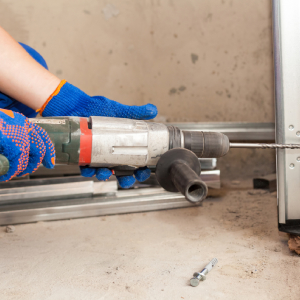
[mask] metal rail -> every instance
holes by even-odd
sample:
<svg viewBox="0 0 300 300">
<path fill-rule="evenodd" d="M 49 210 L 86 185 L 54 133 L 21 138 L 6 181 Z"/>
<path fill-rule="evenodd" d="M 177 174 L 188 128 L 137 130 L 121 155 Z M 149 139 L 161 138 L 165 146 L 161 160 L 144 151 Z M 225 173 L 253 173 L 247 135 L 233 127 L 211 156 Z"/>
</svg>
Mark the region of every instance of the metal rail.
<svg viewBox="0 0 300 300">
<path fill-rule="evenodd" d="M 196 130 L 207 131 L 211 131 L 220 132 L 228 136 L 229 140 L 233 142 L 251 141 L 255 141 L 274 142 L 275 138 L 275 123 L 259 123 L 237 122 L 217 122 L 213 123 L 199 122 L 192 123 L 188 122 L 189 123 L 168 123 L 168 125 L 173 125 L 183 130 L 198 131 Z"/>
<path fill-rule="evenodd" d="M 196 206 L 187 201 L 184 196 L 178 193 L 173 193 L 167 192 L 161 188 L 148 188 L 146 189 L 139 189 L 127 191 L 118 191 L 115 196 L 105 197 L 88 198 L 78 199 L 72 199 L 61 201 L 57 201 L 33 203 L 22 204 L 6 206 L 1 206 L 0 217 L 0 225 L 16 224 L 43 221 L 57 220 L 75 218 L 89 217 L 116 214 L 158 210 Z"/>
<path fill-rule="evenodd" d="M 66 178 L 53 178 L 37 179 L 18 182 L 24 186 L 12 188 L 0 189 L 0 225 L 16 224 L 40 221 L 56 220 L 73 218 L 88 217 L 123 213 L 127 213 L 186 207 L 195 206 L 188 202 L 182 194 L 178 193 L 170 193 L 161 188 L 153 187 L 149 188 L 139 185 L 139 188 L 127 190 L 117 190 L 117 185 L 116 180 L 105 182 L 94 182 L 93 180 L 78 182 L 78 176 Z M 201 178 L 211 188 L 220 188 L 220 170 L 202 171 Z M 39 183 L 44 183 L 44 185 L 36 185 L 36 181 Z M 29 186 L 24 185 L 26 182 Z"/>
<path fill-rule="evenodd" d="M 17 204 L 26 203 L 51 201 L 56 200 L 81 198 L 92 197 L 99 195 L 111 193 L 115 194 L 117 190 L 117 181 L 103 182 L 96 182 L 89 180 L 91 181 L 73 182 L 69 183 L 51 184 L 47 184 L 35 186 L 19 187 L 4 189 L 0 189 L 0 211 L 4 204 Z"/>
</svg>

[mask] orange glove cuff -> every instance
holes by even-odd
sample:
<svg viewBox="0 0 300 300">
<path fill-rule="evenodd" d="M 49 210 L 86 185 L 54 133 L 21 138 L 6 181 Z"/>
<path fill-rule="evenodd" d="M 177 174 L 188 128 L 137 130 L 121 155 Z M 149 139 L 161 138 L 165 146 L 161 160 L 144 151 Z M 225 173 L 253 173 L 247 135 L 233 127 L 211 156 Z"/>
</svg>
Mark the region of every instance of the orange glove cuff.
<svg viewBox="0 0 300 300">
<path fill-rule="evenodd" d="M 60 92 L 60 90 L 62 87 L 67 81 L 65 80 L 61 80 L 61 81 L 55 90 L 49 97 L 44 104 L 40 109 L 36 110 L 36 112 L 38 112 L 42 115 L 43 112 L 50 100 Z"/>
</svg>

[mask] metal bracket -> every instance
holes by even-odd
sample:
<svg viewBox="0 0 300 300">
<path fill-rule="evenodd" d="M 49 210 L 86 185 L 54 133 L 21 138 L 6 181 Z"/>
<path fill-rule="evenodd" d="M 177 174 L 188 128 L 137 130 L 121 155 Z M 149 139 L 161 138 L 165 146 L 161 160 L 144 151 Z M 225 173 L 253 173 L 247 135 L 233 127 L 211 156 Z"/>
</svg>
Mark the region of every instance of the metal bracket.
<svg viewBox="0 0 300 300">
<path fill-rule="evenodd" d="M 276 108 L 276 143 L 283 144 L 300 144 L 300 139 L 300 56 L 299 52 L 300 46 L 300 1 L 296 0 L 273 0 L 273 18 L 274 52 L 275 86 Z M 289 224 L 292 224 L 292 232 L 300 234 L 300 151 L 287 149 L 277 149 L 277 178 L 279 231 L 291 232 Z"/>
</svg>

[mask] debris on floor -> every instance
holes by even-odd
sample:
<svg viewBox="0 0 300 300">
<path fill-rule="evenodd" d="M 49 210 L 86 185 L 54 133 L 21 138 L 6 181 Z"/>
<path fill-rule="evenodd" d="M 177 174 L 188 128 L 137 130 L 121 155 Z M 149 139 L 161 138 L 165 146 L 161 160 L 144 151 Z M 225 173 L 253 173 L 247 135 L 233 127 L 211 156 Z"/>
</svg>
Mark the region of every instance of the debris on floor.
<svg viewBox="0 0 300 300">
<path fill-rule="evenodd" d="M 300 236 L 290 234 L 289 237 L 289 239 L 288 244 L 291 251 L 295 251 L 296 253 L 300 255 Z"/>
<path fill-rule="evenodd" d="M 6 232 L 9 233 L 13 233 L 15 231 L 15 227 L 10 225 L 6 226 Z"/>
<path fill-rule="evenodd" d="M 251 195 L 262 195 L 268 193 L 268 191 L 266 190 L 258 189 L 256 190 L 252 190 L 248 191 L 248 194 Z"/>
</svg>

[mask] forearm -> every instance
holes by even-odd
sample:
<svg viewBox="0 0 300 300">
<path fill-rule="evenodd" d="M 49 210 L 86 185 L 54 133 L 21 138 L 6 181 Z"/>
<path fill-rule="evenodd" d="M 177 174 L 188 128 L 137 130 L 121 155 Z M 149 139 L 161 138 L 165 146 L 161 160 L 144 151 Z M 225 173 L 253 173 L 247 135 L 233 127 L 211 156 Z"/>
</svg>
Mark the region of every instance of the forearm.
<svg viewBox="0 0 300 300">
<path fill-rule="evenodd" d="M 60 83 L 60 79 L 55 76 L 34 60 L 5 30 L 0 27 L 0 91 L 30 107 L 35 110 L 40 109 L 48 98 Z"/>
</svg>

